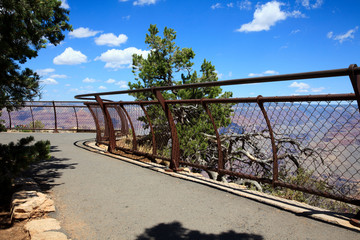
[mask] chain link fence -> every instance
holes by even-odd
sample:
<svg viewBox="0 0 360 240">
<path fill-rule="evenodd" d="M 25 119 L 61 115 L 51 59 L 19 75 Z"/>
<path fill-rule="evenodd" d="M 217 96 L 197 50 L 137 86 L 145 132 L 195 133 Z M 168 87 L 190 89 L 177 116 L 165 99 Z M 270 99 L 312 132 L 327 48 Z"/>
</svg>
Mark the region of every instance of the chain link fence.
<svg viewBox="0 0 360 240">
<path fill-rule="evenodd" d="M 74 131 L 78 132 L 83 131 L 95 131 L 96 127 L 92 116 L 88 108 L 81 102 L 59 101 L 35 101 L 31 102 L 26 102 L 24 107 L 18 110 L 8 112 L 6 108 L 2 109 L 0 118 L 7 129 L 11 130 L 30 131 L 52 130 L 55 131 Z"/>
<path fill-rule="evenodd" d="M 107 144 L 110 152 L 121 154 L 119 150 L 145 156 L 152 160 L 165 159 L 173 171 L 181 171 L 181 167 L 188 166 L 193 172 L 199 172 L 216 180 L 244 184 L 262 191 L 329 209 L 345 212 L 355 212 L 360 203 L 360 114 L 359 110 L 360 96 L 360 85 L 359 68 L 354 64 L 347 69 L 338 69 L 325 71 L 263 77 L 177 86 L 153 87 L 155 88 L 79 95 L 77 99 L 89 99 L 93 95 L 95 102 L 84 102 L 91 109 L 102 109 L 93 115 L 98 133 L 97 141 Z M 162 92 L 176 89 L 206 87 L 253 83 L 317 78 L 349 75 L 355 94 L 341 94 L 271 97 L 210 99 L 165 100 L 162 96 Z M 101 95 L 128 94 L 136 91 L 153 92 L 155 101 L 113 102 L 101 99 Z"/>
</svg>

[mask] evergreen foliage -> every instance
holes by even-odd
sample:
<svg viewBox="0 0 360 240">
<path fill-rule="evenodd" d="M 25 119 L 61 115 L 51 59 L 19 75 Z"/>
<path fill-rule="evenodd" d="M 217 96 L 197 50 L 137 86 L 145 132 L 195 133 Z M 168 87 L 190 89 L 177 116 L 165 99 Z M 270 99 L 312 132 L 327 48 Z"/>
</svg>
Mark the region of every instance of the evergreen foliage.
<svg viewBox="0 0 360 240">
<path fill-rule="evenodd" d="M 20 139 L 16 144 L 12 142 L 8 144 L 0 144 L 0 193 L 5 194 L 9 192 L 13 183 L 14 179 L 20 175 L 24 171 L 28 168 L 30 164 L 34 163 L 41 160 L 46 160 L 50 158 L 50 141 L 39 141 L 32 145 L 29 144 L 34 141 L 34 136 L 30 136 L 25 138 Z"/>
<path fill-rule="evenodd" d="M 57 45 L 65 38 L 63 31 L 73 29 L 69 23 L 69 11 L 60 7 L 62 1 L 56 0 L 0 0 L 0 47 L 1 51 L 0 60 L 0 109 L 6 107 L 11 110 L 23 106 L 25 100 L 31 100 L 40 95 L 40 89 L 39 82 L 40 78 L 38 74 L 29 68 L 21 69 L 20 65 L 25 63 L 29 59 L 36 57 L 40 48 L 45 48 L 47 43 Z"/>
<path fill-rule="evenodd" d="M 156 25 L 150 25 L 149 32 L 146 36 L 145 41 L 150 51 L 146 58 L 142 55 L 133 54 L 133 72 L 135 76 L 136 83 L 129 83 L 130 89 L 138 89 L 162 86 L 171 86 L 185 84 L 204 82 L 213 82 L 218 80 L 214 65 L 205 59 L 201 65 L 200 76 L 192 68 L 194 64 L 192 60 L 195 56 L 194 51 L 190 48 L 181 48 L 175 44 L 176 33 L 173 29 L 165 27 L 163 33 L 163 37 L 159 36 L 159 31 Z M 187 158 L 194 162 L 195 156 L 199 149 L 205 149 L 208 144 L 204 136 L 196 133 L 205 133 L 214 134 L 214 130 L 202 105 L 196 104 L 190 105 L 172 105 L 171 107 L 176 124 L 182 153 L 181 156 Z M 177 90 L 163 91 L 162 94 L 166 100 L 185 99 L 218 98 L 228 98 L 232 96 L 232 92 L 222 92 L 221 87 L 205 87 L 203 88 L 189 88 Z M 168 142 L 171 136 L 169 131 L 166 117 L 163 111 L 159 105 L 150 105 L 147 109 L 149 115 L 152 120 L 155 133 L 157 146 L 160 151 L 169 152 L 167 148 Z M 230 125 L 231 104 L 212 104 L 211 109 L 213 115 L 217 126 L 221 127 Z M 156 99 L 153 93 L 147 92 L 142 93 L 131 93 L 136 99 L 144 101 Z M 149 127 L 145 117 L 140 117 L 139 120 L 145 123 L 145 128 Z"/>
</svg>

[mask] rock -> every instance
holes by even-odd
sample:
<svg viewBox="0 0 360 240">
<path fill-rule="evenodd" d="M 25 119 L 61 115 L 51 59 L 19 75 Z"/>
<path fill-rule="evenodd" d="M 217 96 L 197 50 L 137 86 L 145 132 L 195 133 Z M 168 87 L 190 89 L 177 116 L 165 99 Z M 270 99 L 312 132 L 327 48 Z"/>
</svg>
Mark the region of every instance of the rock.
<svg viewBox="0 0 360 240">
<path fill-rule="evenodd" d="M 186 167 L 181 170 L 184 172 L 191 173 L 191 170 L 187 167 Z"/>
<path fill-rule="evenodd" d="M 45 194 L 35 191 L 27 191 L 23 191 L 17 192 L 13 194 L 12 209 L 12 219 L 17 220 L 27 219 L 31 217 L 44 215 L 46 213 L 55 211 L 54 202 Z"/>
<path fill-rule="evenodd" d="M 55 219 L 51 218 L 47 218 L 45 219 L 33 220 L 26 223 L 24 227 L 26 231 L 28 231 L 29 232 L 32 239 L 33 239 L 33 236 L 40 233 L 52 230 L 58 230 L 62 227 L 60 227 L 60 223 Z"/>
<path fill-rule="evenodd" d="M 32 236 L 31 235 L 31 240 L 66 240 L 68 239 L 66 235 L 60 232 L 50 231 L 46 231 L 48 232 L 44 232 L 36 234 Z"/>
</svg>

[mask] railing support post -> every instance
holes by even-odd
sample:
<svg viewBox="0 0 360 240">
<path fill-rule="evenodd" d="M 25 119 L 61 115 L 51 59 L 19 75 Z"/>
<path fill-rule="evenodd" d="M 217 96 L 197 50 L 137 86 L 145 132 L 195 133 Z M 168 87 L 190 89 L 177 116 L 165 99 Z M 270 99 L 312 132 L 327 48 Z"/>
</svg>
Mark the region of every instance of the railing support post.
<svg viewBox="0 0 360 240">
<path fill-rule="evenodd" d="M 95 98 L 102 110 L 107 128 L 108 133 L 109 145 L 108 151 L 110 152 L 114 152 L 116 145 L 116 141 L 114 129 L 110 115 L 108 111 L 101 98 L 97 95 L 96 94 Z M 106 130 L 106 127 L 105 128 Z"/>
<path fill-rule="evenodd" d="M 273 178 L 272 183 L 273 187 L 275 187 L 278 180 L 278 162 L 277 149 L 275 141 L 275 139 L 272 127 L 266 111 L 263 104 L 262 97 L 260 94 L 257 98 L 257 103 L 261 110 L 265 120 L 268 128 L 271 141 L 272 148 L 273 162 Z"/>
<path fill-rule="evenodd" d="M 32 119 L 32 131 L 36 130 L 35 129 L 35 123 L 33 115 L 33 113 L 31 105 L 29 106 L 30 110 Z"/>
<path fill-rule="evenodd" d="M 95 123 L 96 129 L 96 143 L 98 144 L 101 140 L 101 132 L 99 123 L 98 118 L 90 106 L 91 105 L 87 105 L 88 108 L 93 117 Z"/>
<path fill-rule="evenodd" d="M 123 109 L 119 106 L 118 107 L 117 105 L 116 110 L 120 118 L 121 122 L 121 134 L 126 135 L 128 134 L 129 130 L 128 124 L 126 119 L 126 115 L 125 117 Z"/>
<path fill-rule="evenodd" d="M 170 110 L 168 106 L 165 102 L 165 100 L 160 91 L 161 90 L 156 90 L 152 89 L 152 91 L 155 96 L 159 102 L 168 120 L 169 125 L 171 133 L 172 143 L 171 159 L 170 164 L 170 169 L 174 171 L 178 171 L 179 170 L 180 152 L 180 146 L 175 123 Z"/>
<path fill-rule="evenodd" d="M 349 67 L 349 76 L 355 93 L 357 101 L 359 112 L 360 110 L 360 75 L 355 73 L 354 69 L 358 67 L 357 66 L 356 64 L 351 64 Z"/>
<path fill-rule="evenodd" d="M 56 108 L 55 103 L 53 100 L 52 102 L 54 113 L 54 118 L 55 128 L 54 133 L 58 133 L 57 124 L 57 119 Z"/>
<path fill-rule="evenodd" d="M 151 120 L 145 108 L 143 103 L 140 103 L 140 105 L 143 111 L 146 116 L 147 120 L 149 124 L 150 129 L 152 136 L 152 143 L 153 149 L 152 154 L 155 156 L 157 152 L 156 141 L 155 135 L 151 121 Z"/>
<path fill-rule="evenodd" d="M 225 164 L 222 151 L 221 142 L 220 138 L 215 121 L 208 106 L 205 102 L 204 103 L 202 98 L 201 100 L 202 106 L 203 106 L 210 119 L 214 129 L 216 137 L 217 142 L 218 154 L 218 170 L 224 170 L 225 166 Z M 221 180 L 222 174 L 219 174 L 218 176 L 218 180 Z"/>
<path fill-rule="evenodd" d="M 9 127 L 10 131 L 12 128 L 12 124 L 10 111 L 8 110 L 7 109 L 9 120 Z"/>
<path fill-rule="evenodd" d="M 137 150 L 137 142 L 136 138 L 135 129 L 134 127 L 131 119 L 130 116 L 127 111 L 124 107 L 123 104 L 120 103 L 119 105 L 122 110 L 123 110 L 127 117 L 129 121 L 132 131 L 132 135 L 133 139 L 132 143 L 133 145 L 132 149 L 133 151 Z"/>
<path fill-rule="evenodd" d="M 79 128 L 78 123 L 78 119 L 76 110 L 75 105 L 73 108 L 76 120 L 76 132 L 78 132 Z"/>
</svg>

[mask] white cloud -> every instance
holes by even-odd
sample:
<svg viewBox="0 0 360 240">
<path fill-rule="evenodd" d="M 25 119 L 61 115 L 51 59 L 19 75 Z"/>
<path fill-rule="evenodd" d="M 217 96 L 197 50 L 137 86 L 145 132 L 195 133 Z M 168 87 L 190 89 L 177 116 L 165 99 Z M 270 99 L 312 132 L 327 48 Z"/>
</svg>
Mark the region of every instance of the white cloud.
<svg viewBox="0 0 360 240">
<path fill-rule="evenodd" d="M 110 78 L 111 79 L 109 79 L 105 82 L 110 84 L 113 83 L 114 83 L 117 81 L 115 80 Z"/>
<path fill-rule="evenodd" d="M 288 17 L 301 18 L 306 18 L 306 15 L 297 10 L 293 10 L 295 11 L 289 12 L 287 14 Z"/>
<path fill-rule="evenodd" d="M 327 33 L 327 38 L 331 39 L 333 36 L 333 32 L 331 31 Z"/>
<path fill-rule="evenodd" d="M 249 73 L 248 76 L 251 77 L 258 77 L 266 75 L 275 75 L 279 74 L 279 72 L 272 70 L 267 70 L 261 73 Z"/>
<path fill-rule="evenodd" d="M 252 22 L 244 24 L 236 31 L 243 32 L 249 32 L 258 31 L 269 30 L 271 26 L 273 26 L 279 21 L 284 20 L 288 17 L 287 16 L 286 12 L 281 11 L 280 6 L 282 5 L 281 3 L 276 1 L 273 1 L 257 7 L 254 13 L 254 18 Z"/>
<path fill-rule="evenodd" d="M 229 78 L 230 77 L 231 78 L 233 74 L 231 71 L 228 73 Z"/>
<path fill-rule="evenodd" d="M 216 73 L 218 78 L 221 79 L 222 79 L 223 75 L 222 73 L 219 73 L 216 69 L 215 72 Z"/>
<path fill-rule="evenodd" d="M 324 87 L 312 88 L 311 87 L 309 84 L 301 82 L 294 82 L 288 87 L 295 88 L 296 88 L 295 92 L 298 93 L 306 93 L 310 92 L 317 93 L 321 92 L 325 89 Z M 298 94 L 292 94 L 295 95 L 300 95 Z"/>
<path fill-rule="evenodd" d="M 266 75 L 275 75 L 279 74 L 279 72 L 272 70 L 268 70 L 263 73 Z"/>
<path fill-rule="evenodd" d="M 251 77 L 255 77 L 264 76 L 261 74 L 253 73 L 249 73 L 248 76 Z"/>
<path fill-rule="evenodd" d="M 159 0 L 136 0 L 138 1 L 134 1 L 133 4 L 135 6 L 140 5 L 138 6 L 149 5 L 154 4 Z"/>
<path fill-rule="evenodd" d="M 132 16 L 128 15 L 127 16 L 123 16 L 122 19 L 126 20 L 130 20 L 130 17 Z"/>
<path fill-rule="evenodd" d="M 242 1 L 237 3 L 238 7 L 242 10 L 244 9 L 245 10 L 250 10 L 251 8 L 252 3 L 248 0 L 244 0 Z"/>
<path fill-rule="evenodd" d="M 122 34 L 121 34 L 118 36 L 117 36 L 112 33 L 106 33 L 108 34 L 103 34 L 101 35 L 97 38 L 95 38 L 95 43 L 98 45 L 116 46 L 118 46 L 121 44 L 126 42 L 128 38 L 126 35 Z"/>
<path fill-rule="evenodd" d="M 299 1 L 301 5 L 308 9 L 313 9 L 321 7 L 324 1 L 322 0 L 297 0 L 298 3 Z"/>
<path fill-rule="evenodd" d="M 82 82 L 87 83 L 91 83 L 96 82 L 96 79 L 90 78 L 86 77 L 88 78 L 83 79 Z"/>
<path fill-rule="evenodd" d="M 285 4 L 278 2 L 275 0 L 262 5 L 257 6 L 253 16 L 253 20 L 251 22 L 244 24 L 238 29 L 235 31 L 242 32 L 250 32 L 267 31 L 279 21 L 284 20 L 288 17 L 306 17 L 300 11 L 286 12 L 281 10 L 280 7 Z"/>
<path fill-rule="evenodd" d="M 298 29 L 291 31 L 290 35 L 291 34 L 296 34 L 300 32 L 302 30 L 299 29 Z"/>
<path fill-rule="evenodd" d="M 354 39 L 355 36 L 354 35 L 357 30 L 358 30 L 358 26 L 357 26 L 353 29 L 348 30 L 345 34 L 339 35 L 334 35 L 334 33 L 332 31 L 327 33 L 327 38 L 332 39 L 338 41 L 340 42 L 338 43 L 343 43 L 345 41 L 350 39 Z"/>
<path fill-rule="evenodd" d="M 55 71 L 55 69 L 51 68 L 47 68 L 45 69 L 38 69 L 37 68 L 36 73 L 41 76 L 45 76 Z"/>
<path fill-rule="evenodd" d="M 66 88 L 67 87 L 71 86 L 71 84 L 65 84 Z"/>
<path fill-rule="evenodd" d="M 217 4 L 213 4 L 211 7 L 212 10 L 213 8 L 213 10 L 218 8 L 222 8 L 222 7 L 221 3 L 215 3 Z"/>
<path fill-rule="evenodd" d="M 316 0 L 316 1 L 312 6 L 312 8 L 318 8 L 322 6 L 323 2 L 323 0 Z"/>
<path fill-rule="evenodd" d="M 101 90 L 105 90 L 108 89 L 104 86 L 99 86 L 99 89 Z"/>
<path fill-rule="evenodd" d="M 61 0 L 61 6 L 60 7 L 67 9 L 71 8 L 70 7 L 67 2 L 67 0 Z"/>
<path fill-rule="evenodd" d="M 95 31 L 88 28 L 85 28 L 81 27 L 79 28 L 78 28 L 69 33 L 70 36 L 76 38 L 85 38 L 94 36 L 100 32 L 102 31 Z"/>
<path fill-rule="evenodd" d="M 231 8 L 235 6 L 234 5 L 231 1 L 231 3 L 229 3 L 228 2 L 227 7 Z"/>
<path fill-rule="evenodd" d="M 297 88 L 295 92 L 308 92 L 310 88 L 310 85 L 305 83 L 302 83 L 294 82 L 288 87 Z"/>
<path fill-rule="evenodd" d="M 83 63 L 87 62 L 87 56 L 78 51 L 73 50 L 71 47 L 67 47 L 64 52 L 57 56 L 53 59 L 53 63 L 57 65 L 74 65 Z"/>
<path fill-rule="evenodd" d="M 127 82 L 123 81 L 119 81 L 114 84 L 119 86 L 119 88 L 126 88 L 124 89 L 128 88 L 128 86 Z"/>
<path fill-rule="evenodd" d="M 47 85 L 55 85 L 59 83 L 55 80 L 56 79 L 51 78 L 47 78 L 40 81 L 40 82 Z"/>
<path fill-rule="evenodd" d="M 66 78 L 69 76 L 62 74 L 54 74 L 49 77 L 53 78 Z"/>
<path fill-rule="evenodd" d="M 115 69 L 131 67 L 132 63 L 132 55 L 135 54 L 140 54 L 145 58 L 146 58 L 149 52 L 149 51 L 138 49 L 134 47 L 130 47 L 123 50 L 113 49 L 107 51 L 101 54 L 102 55 L 98 57 L 94 60 L 100 60 L 104 62 L 106 62 L 105 67 L 106 68 L 111 68 Z"/>
<path fill-rule="evenodd" d="M 105 80 L 106 83 L 111 84 L 117 85 L 121 88 L 128 88 L 128 83 L 125 81 L 117 81 L 114 79 L 109 78 L 106 82 Z"/>
<path fill-rule="evenodd" d="M 321 92 L 326 88 L 322 87 L 318 87 L 320 88 L 312 88 L 311 91 L 314 92 Z"/>
<path fill-rule="evenodd" d="M 73 88 L 69 89 L 68 93 L 69 92 L 73 92 L 77 94 L 82 94 L 91 93 L 95 91 L 91 90 L 91 88 L 87 87 L 81 87 L 79 88 Z"/>
</svg>

